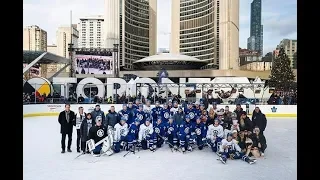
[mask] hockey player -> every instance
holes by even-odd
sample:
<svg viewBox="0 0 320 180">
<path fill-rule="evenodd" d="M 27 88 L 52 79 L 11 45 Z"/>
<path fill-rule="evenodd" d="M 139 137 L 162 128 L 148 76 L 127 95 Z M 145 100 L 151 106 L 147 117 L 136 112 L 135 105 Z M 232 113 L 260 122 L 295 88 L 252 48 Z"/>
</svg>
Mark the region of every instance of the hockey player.
<svg viewBox="0 0 320 180">
<path fill-rule="evenodd" d="M 152 108 L 152 114 L 153 120 L 157 120 L 158 116 L 161 116 L 161 112 L 163 108 L 159 106 L 161 105 L 160 104 L 159 101 L 157 101 L 155 102 L 155 106 L 156 107 Z"/>
<path fill-rule="evenodd" d="M 178 103 L 175 101 L 174 100 L 173 106 L 174 107 L 170 108 L 170 112 L 171 116 L 172 116 L 178 112 L 179 106 L 178 108 Z"/>
<path fill-rule="evenodd" d="M 89 131 L 89 139 L 94 141 L 94 143 L 97 143 L 103 139 L 107 136 L 108 136 L 107 127 L 105 127 L 102 123 L 102 117 L 104 116 L 98 116 L 95 121 L 97 121 L 96 122 L 95 126 L 91 127 Z M 93 151 L 93 154 L 99 154 L 101 153 L 102 145 L 103 145 L 102 143 L 96 146 L 95 147 Z"/>
<path fill-rule="evenodd" d="M 118 114 L 120 118 L 120 120 L 123 116 L 125 118 L 127 123 L 130 124 L 133 122 L 129 121 L 130 113 L 127 108 L 127 106 L 128 105 L 124 104 L 123 103 L 122 110 L 119 111 Z"/>
<path fill-rule="evenodd" d="M 86 116 L 86 117 L 83 121 L 80 126 L 81 142 L 81 149 L 83 153 L 86 153 L 86 141 L 89 139 L 88 135 L 89 137 L 89 132 L 90 128 L 94 125 L 94 123 L 91 117 L 91 113 L 87 113 Z"/>
<path fill-rule="evenodd" d="M 187 114 L 186 117 L 186 121 L 181 124 L 180 124 L 179 128 L 179 132 L 178 137 L 180 145 L 182 152 L 185 152 L 187 148 L 188 151 L 192 151 L 192 147 L 190 146 L 189 142 L 191 138 L 191 132 L 195 131 L 194 130 L 194 123 L 192 123 L 189 116 Z"/>
<path fill-rule="evenodd" d="M 214 124 L 209 125 L 207 133 L 208 144 L 209 144 L 213 152 L 217 152 L 219 149 L 219 147 L 223 138 L 224 138 L 224 133 L 223 128 L 220 124 L 220 120 L 218 119 L 217 118 L 214 122 Z"/>
<path fill-rule="evenodd" d="M 144 124 L 141 124 L 140 127 L 139 132 L 139 136 L 138 140 L 139 144 L 141 144 L 142 149 L 146 150 L 147 149 L 149 148 L 152 151 L 154 151 L 153 144 L 153 135 L 154 129 L 153 131 L 153 126 L 150 119 L 146 119 Z"/>
<path fill-rule="evenodd" d="M 166 136 L 165 136 L 168 141 L 169 146 L 170 148 L 174 148 L 174 150 L 178 150 L 177 141 L 177 136 L 178 128 L 176 124 L 174 123 L 173 118 L 171 115 L 168 122 L 166 125 Z"/>
<path fill-rule="evenodd" d="M 141 100 L 137 99 L 135 100 L 135 104 L 133 104 L 133 108 L 138 109 L 139 109 L 140 101 Z"/>
<path fill-rule="evenodd" d="M 166 127 L 165 126 L 163 122 L 162 124 L 162 118 L 159 116 L 157 119 L 156 123 L 152 125 L 154 125 L 154 146 L 157 146 L 155 147 L 160 148 L 164 142 L 164 139 L 163 139 L 165 135 L 166 131 Z"/>
<path fill-rule="evenodd" d="M 170 110 L 168 109 L 168 105 L 165 103 L 164 102 L 163 108 L 160 114 L 162 118 L 162 122 L 165 124 L 167 124 L 170 116 Z"/>
<path fill-rule="evenodd" d="M 76 125 L 75 123 L 77 134 L 77 145 L 76 143 L 77 148 L 77 152 L 80 153 L 80 141 L 82 143 L 81 138 L 80 128 L 81 124 L 86 117 L 86 113 L 85 115 L 83 107 L 80 106 L 78 109 L 78 111 L 80 112 L 76 113 L 75 117 L 76 115 Z M 81 143 L 81 145 L 82 147 L 83 145 Z"/>
<path fill-rule="evenodd" d="M 126 119 L 123 115 L 121 118 L 120 122 L 115 125 L 114 127 L 115 131 L 114 136 L 114 151 L 115 153 L 119 153 L 121 149 L 121 145 L 123 147 L 126 147 L 126 143 L 128 142 L 128 137 L 127 137 L 129 130 L 127 122 L 126 124 Z"/>
<path fill-rule="evenodd" d="M 144 112 L 150 114 L 152 113 L 151 102 L 148 98 L 146 101 L 146 104 L 144 108 Z"/>
<path fill-rule="evenodd" d="M 103 112 L 100 108 L 100 106 L 98 103 L 95 107 L 95 109 L 91 112 L 92 118 L 93 119 L 95 120 L 97 117 L 97 116 L 101 116 L 102 118 L 102 123 L 105 124 L 105 115 L 104 110 Z"/>
<path fill-rule="evenodd" d="M 247 151 L 246 154 L 242 152 L 241 153 L 241 149 L 232 137 L 232 135 L 230 132 L 227 136 L 227 138 L 222 140 L 222 143 L 219 150 L 221 155 L 219 158 L 221 162 L 225 164 L 227 160 L 227 158 L 234 159 L 241 159 L 246 162 L 250 164 L 252 164 L 256 162 L 255 160 L 251 160 L 248 156 L 250 152 L 250 150 Z"/>
<path fill-rule="evenodd" d="M 139 128 L 140 124 L 140 121 L 137 117 L 134 122 L 134 123 L 131 124 L 129 128 L 128 137 L 128 150 L 134 151 L 133 146 L 135 146 L 138 139 Z"/>
<path fill-rule="evenodd" d="M 140 119 L 140 124 L 144 124 L 145 118 L 145 114 L 143 110 L 143 104 L 140 104 L 138 109 L 134 111 L 135 117 L 136 118 Z"/>
<path fill-rule="evenodd" d="M 196 119 L 196 123 L 194 128 L 194 132 L 192 134 L 192 139 L 195 139 L 197 145 L 199 150 L 202 150 L 206 141 L 207 128 L 206 127 L 201 121 L 200 117 L 197 117 Z"/>
<path fill-rule="evenodd" d="M 192 103 L 191 102 L 187 105 L 189 106 L 184 110 L 185 114 L 185 115 L 189 115 L 190 118 L 192 122 L 195 122 L 196 120 L 196 113 L 194 108 L 193 107 Z"/>
</svg>

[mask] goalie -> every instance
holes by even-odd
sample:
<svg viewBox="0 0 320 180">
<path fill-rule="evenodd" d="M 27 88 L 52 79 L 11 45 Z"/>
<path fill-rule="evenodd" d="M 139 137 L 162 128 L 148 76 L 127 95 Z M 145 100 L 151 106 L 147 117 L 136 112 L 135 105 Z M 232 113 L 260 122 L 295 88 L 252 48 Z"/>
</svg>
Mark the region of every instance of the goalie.
<svg viewBox="0 0 320 180">
<path fill-rule="evenodd" d="M 96 122 L 95 126 L 91 127 L 89 131 L 89 139 L 87 142 L 88 147 L 90 152 L 93 154 L 97 155 L 105 153 L 109 155 L 110 155 L 113 153 L 111 149 L 111 145 L 112 141 L 111 136 L 108 136 L 108 128 L 103 125 L 102 122 L 102 118 L 101 116 L 97 116 L 95 122 L 96 120 Z"/>
</svg>

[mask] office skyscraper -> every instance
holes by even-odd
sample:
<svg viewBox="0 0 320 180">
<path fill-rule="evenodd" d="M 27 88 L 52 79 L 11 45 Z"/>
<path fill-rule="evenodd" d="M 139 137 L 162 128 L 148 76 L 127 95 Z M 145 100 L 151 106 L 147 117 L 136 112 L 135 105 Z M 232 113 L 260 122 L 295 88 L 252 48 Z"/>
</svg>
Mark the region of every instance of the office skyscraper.
<svg viewBox="0 0 320 180">
<path fill-rule="evenodd" d="M 253 1 L 251 4 L 251 8 L 250 27 L 250 36 L 247 41 L 247 49 L 256 51 L 260 53 L 260 55 L 263 55 L 263 25 L 261 24 L 262 18 L 261 19 L 262 5 L 261 0 L 253 0 Z"/>
</svg>

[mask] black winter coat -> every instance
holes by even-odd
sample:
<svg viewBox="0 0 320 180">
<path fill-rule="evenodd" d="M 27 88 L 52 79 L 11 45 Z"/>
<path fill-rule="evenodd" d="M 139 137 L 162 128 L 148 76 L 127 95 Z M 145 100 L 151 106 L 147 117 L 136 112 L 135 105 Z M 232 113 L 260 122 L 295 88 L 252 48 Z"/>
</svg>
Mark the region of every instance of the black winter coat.
<svg viewBox="0 0 320 180">
<path fill-rule="evenodd" d="M 240 120 L 241 112 L 242 114 L 243 110 L 244 109 L 240 108 L 240 111 L 236 110 L 233 112 L 235 112 L 237 116 L 237 120 Z"/>
<path fill-rule="evenodd" d="M 89 139 L 93 139 L 95 143 L 97 143 L 108 135 L 107 127 L 103 126 L 105 125 L 98 126 L 94 125 L 96 126 L 92 126 L 89 131 Z M 99 134 L 98 132 L 99 130 Z"/>
<path fill-rule="evenodd" d="M 60 133 L 63 134 L 72 134 L 73 130 L 73 125 L 74 127 L 76 122 L 75 119 L 75 113 L 72 111 L 70 111 L 69 118 L 69 124 L 66 119 L 66 115 L 65 111 L 64 111 L 60 112 L 60 113 L 58 117 L 58 121 L 61 126 L 60 129 Z"/>
<path fill-rule="evenodd" d="M 266 143 L 266 139 L 264 135 L 260 133 L 259 134 L 258 136 L 255 134 L 252 135 L 251 138 L 253 142 L 253 147 L 258 147 L 258 143 L 262 144 L 261 145 L 261 146 L 265 146 L 267 142 Z"/>
<path fill-rule="evenodd" d="M 108 127 L 109 126 L 114 127 L 120 120 L 120 115 L 119 117 L 118 113 L 114 112 L 112 112 L 109 110 L 108 114 L 106 116 L 106 123 L 105 121 L 104 126 Z"/>
<path fill-rule="evenodd" d="M 81 141 L 84 142 L 85 142 L 89 139 L 88 136 L 89 131 L 88 130 L 88 126 L 87 119 L 84 119 L 81 124 L 80 129 Z M 91 120 L 92 120 L 91 124 L 92 126 L 90 127 L 92 127 L 96 124 L 93 122 L 95 122 L 92 118 Z"/>
<path fill-rule="evenodd" d="M 251 131 L 252 133 L 253 128 L 253 124 L 251 120 L 250 121 L 249 117 L 246 117 L 244 120 L 244 126 L 242 126 L 239 120 L 239 125 L 240 131 L 245 131 L 243 130 Z"/>
<path fill-rule="evenodd" d="M 253 127 L 258 126 L 261 132 L 263 132 L 265 129 L 267 124 L 267 120 L 264 114 L 260 111 L 257 113 L 254 111 L 252 115 L 252 119 Z"/>
</svg>

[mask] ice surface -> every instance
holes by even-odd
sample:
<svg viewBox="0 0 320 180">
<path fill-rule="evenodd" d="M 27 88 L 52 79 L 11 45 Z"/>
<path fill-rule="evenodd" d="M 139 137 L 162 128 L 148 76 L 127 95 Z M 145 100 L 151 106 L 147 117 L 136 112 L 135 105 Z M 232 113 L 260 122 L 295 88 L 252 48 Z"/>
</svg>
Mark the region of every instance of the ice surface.
<svg viewBox="0 0 320 180">
<path fill-rule="evenodd" d="M 56 117 L 35 117 L 33 118 L 24 118 L 23 123 L 24 123 L 23 134 L 24 140 L 23 144 L 24 176 L 24 180 L 100 180 L 104 179 L 121 180 L 132 180 L 136 179 L 143 180 L 238 180 L 293 180 L 297 179 L 297 136 L 297 119 L 288 118 L 268 119 L 268 124 L 265 133 L 267 139 L 268 145 L 265 155 L 265 159 L 258 159 L 256 164 L 250 165 L 240 160 L 229 160 L 226 165 L 216 160 L 217 156 L 208 148 L 201 151 L 197 150 L 186 154 L 182 154 L 178 152 L 172 152 L 166 147 L 156 151 L 157 152 L 143 151 L 137 152 L 136 155 L 130 154 L 124 158 L 125 151 L 111 156 L 95 157 L 87 155 L 74 159 L 78 154 L 76 151 L 76 130 L 73 134 L 72 153 L 61 154 L 60 141 L 60 128 Z M 93 159 L 98 162 L 92 163 Z"/>
</svg>

